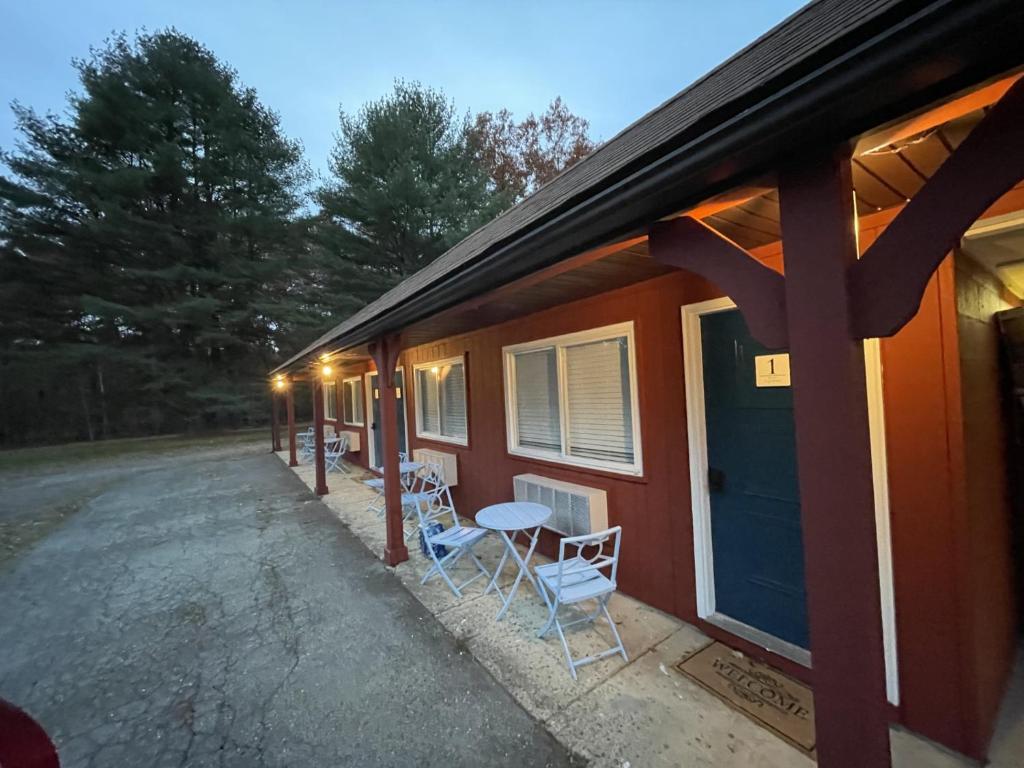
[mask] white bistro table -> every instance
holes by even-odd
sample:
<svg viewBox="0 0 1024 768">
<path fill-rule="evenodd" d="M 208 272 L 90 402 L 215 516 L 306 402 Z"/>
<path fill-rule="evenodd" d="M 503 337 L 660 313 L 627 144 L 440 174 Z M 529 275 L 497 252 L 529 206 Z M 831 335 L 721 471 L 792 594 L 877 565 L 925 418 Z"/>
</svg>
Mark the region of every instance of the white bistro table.
<svg viewBox="0 0 1024 768">
<path fill-rule="evenodd" d="M 541 527 L 553 514 L 550 508 L 540 504 L 528 502 L 505 502 L 486 507 L 476 513 L 476 523 L 481 527 L 497 531 L 505 543 L 505 550 L 484 593 L 494 590 L 498 595 L 502 605 L 495 619 L 500 621 L 507 611 L 524 575 L 543 598 L 539 587 L 529 571 L 529 562 L 537 543 Z M 503 594 L 498 584 L 499 577 L 510 556 L 518 566 L 520 570 L 507 593 Z M 515 545 L 515 539 L 521 532 L 525 537 L 525 541 L 528 545 L 525 557 L 521 557 Z"/>
</svg>

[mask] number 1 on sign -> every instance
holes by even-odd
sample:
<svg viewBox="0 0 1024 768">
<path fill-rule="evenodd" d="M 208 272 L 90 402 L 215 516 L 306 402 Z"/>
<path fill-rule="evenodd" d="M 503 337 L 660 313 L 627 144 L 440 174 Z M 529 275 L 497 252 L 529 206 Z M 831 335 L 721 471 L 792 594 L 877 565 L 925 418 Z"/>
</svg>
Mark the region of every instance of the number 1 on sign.
<svg viewBox="0 0 1024 768">
<path fill-rule="evenodd" d="M 790 386 L 789 353 L 779 353 L 775 354 L 759 355 L 754 357 L 755 369 L 755 386 L 760 387 L 785 387 Z"/>
</svg>

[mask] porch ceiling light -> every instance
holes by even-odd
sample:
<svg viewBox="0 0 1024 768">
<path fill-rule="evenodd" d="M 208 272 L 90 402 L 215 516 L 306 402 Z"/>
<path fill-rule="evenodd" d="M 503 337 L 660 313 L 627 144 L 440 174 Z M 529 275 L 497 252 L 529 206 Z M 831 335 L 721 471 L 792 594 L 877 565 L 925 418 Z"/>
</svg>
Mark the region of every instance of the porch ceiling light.
<svg viewBox="0 0 1024 768">
<path fill-rule="evenodd" d="M 321 370 L 322 375 L 325 379 L 332 375 L 332 368 L 328 365 L 324 365 Z"/>
</svg>

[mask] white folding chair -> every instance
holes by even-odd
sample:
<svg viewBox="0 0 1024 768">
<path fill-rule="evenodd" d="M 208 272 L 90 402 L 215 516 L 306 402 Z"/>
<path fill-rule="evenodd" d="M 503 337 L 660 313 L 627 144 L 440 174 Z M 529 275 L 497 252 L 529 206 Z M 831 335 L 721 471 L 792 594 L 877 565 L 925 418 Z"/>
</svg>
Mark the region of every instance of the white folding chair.
<svg viewBox="0 0 1024 768">
<path fill-rule="evenodd" d="M 407 540 L 416 536 L 420 529 L 416 512 L 417 504 L 426 499 L 429 513 L 436 517 L 455 513 L 454 505 L 449 487 L 444 479 L 443 470 L 440 464 L 428 463 L 403 482 L 402 501 L 404 538 Z"/>
<path fill-rule="evenodd" d="M 543 638 L 553 627 L 557 630 L 573 680 L 577 679 L 577 668 L 615 654 L 621 654 L 624 661 L 629 660 L 614 622 L 607 609 L 608 601 L 617 588 L 617 570 L 621 537 L 621 525 L 607 530 L 581 536 L 561 538 L 558 561 L 534 568 L 542 589 L 542 594 L 549 609 L 549 618 L 537 634 Z M 603 614 L 606 619 L 616 643 L 605 651 L 574 660 L 563 629 L 576 624 L 593 622 Z M 596 604 L 591 612 L 585 612 L 583 617 L 563 624 L 558 617 L 559 607 L 593 600 Z M 592 552 L 588 557 L 586 551 Z"/>
<path fill-rule="evenodd" d="M 327 472 L 338 471 L 348 475 L 348 470 L 342 461 L 348 450 L 349 438 L 347 435 L 341 435 L 335 440 L 330 442 L 325 448 L 325 466 Z"/>
<path fill-rule="evenodd" d="M 385 505 L 384 482 L 383 477 L 375 477 L 363 481 L 363 484 L 376 492 L 375 496 L 368 502 L 367 510 L 376 514 L 380 517 L 383 517 L 385 513 Z M 409 461 L 407 452 L 399 452 L 399 464 Z M 403 491 L 408 491 L 412 490 L 411 483 L 408 489 L 403 481 Z"/>
<path fill-rule="evenodd" d="M 403 507 L 414 508 L 418 523 L 416 530 L 422 533 L 428 556 L 433 563 L 420 580 L 423 585 L 431 576 L 440 575 L 457 597 L 461 597 L 461 590 L 482 576 L 489 579 L 491 575 L 472 550 L 475 545 L 489 533 L 486 529 L 462 525 L 453 505 L 449 487 L 443 476 L 443 469 L 438 464 L 428 464 L 423 475 L 419 491 L 403 494 Z M 454 582 L 448 571 L 465 555 L 469 556 L 478 572 L 459 585 Z M 450 514 L 451 526 L 439 532 L 432 532 L 432 528 Z M 444 556 L 438 556 L 436 549 L 440 545 L 448 550 Z"/>
<path fill-rule="evenodd" d="M 375 491 L 375 495 L 369 502 L 367 506 L 367 511 L 375 513 L 380 517 L 384 516 L 385 508 L 384 483 L 383 477 L 374 477 L 369 479 L 363 480 L 363 484 L 367 487 Z"/>
<path fill-rule="evenodd" d="M 315 434 L 314 427 L 310 426 L 306 431 L 299 434 L 298 436 L 301 442 L 300 451 L 300 460 L 307 459 L 312 459 L 315 448 Z"/>
</svg>

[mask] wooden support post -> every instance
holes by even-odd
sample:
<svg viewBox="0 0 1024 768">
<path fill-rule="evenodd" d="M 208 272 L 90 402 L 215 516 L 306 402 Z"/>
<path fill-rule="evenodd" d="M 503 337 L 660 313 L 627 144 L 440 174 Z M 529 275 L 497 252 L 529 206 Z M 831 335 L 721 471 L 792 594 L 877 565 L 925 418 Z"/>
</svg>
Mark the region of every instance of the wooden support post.
<svg viewBox="0 0 1024 768">
<path fill-rule="evenodd" d="M 858 259 L 849 153 L 845 150 L 811 159 L 780 173 L 781 224 L 785 251 L 785 281 L 810 635 L 813 664 L 818 762 L 821 768 L 888 768 L 890 761 L 876 539 L 863 348 L 851 326 L 851 301 L 845 276 Z"/>
<path fill-rule="evenodd" d="M 296 439 L 296 431 L 294 407 L 294 382 L 289 382 L 286 392 L 286 414 L 288 434 L 289 467 L 298 467 Z"/>
<path fill-rule="evenodd" d="M 324 432 L 325 425 L 324 420 L 324 406 L 323 387 L 321 379 L 317 372 L 311 378 L 311 387 L 313 398 L 314 424 L 314 439 L 315 451 L 314 455 L 315 475 L 315 493 L 319 496 L 326 495 L 328 490 L 326 479 Z"/>
<path fill-rule="evenodd" d="M 276 452 L 281 450 L 280 426 L 279 417 L 279 398 L 276 390 L 271 390 L 271 422 L 272 452 Z"/>
<path fill-rule="evenodd" d="M 370 350 L 378 370 L 379 396 L 383 466 L 383 475 L 385 486 L 386 530 L 385 562 L 392 566 L 408 560 L 408 552 L 405 546 L 401 497 L 402 492 L 399 465 L 397 402 L 394 374 L 400 347 L 398 337 L 392 335 L 370 345 Z"/>
</svg>

